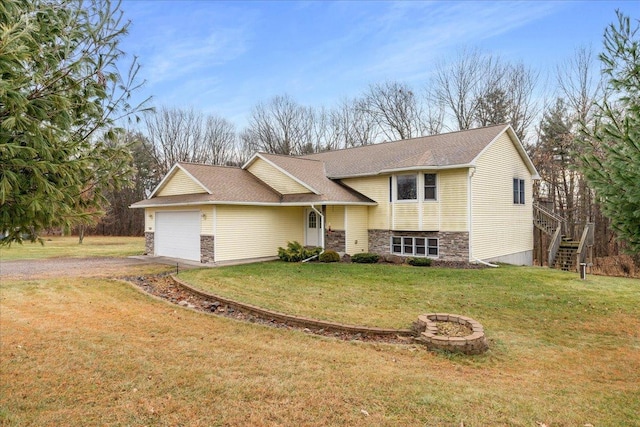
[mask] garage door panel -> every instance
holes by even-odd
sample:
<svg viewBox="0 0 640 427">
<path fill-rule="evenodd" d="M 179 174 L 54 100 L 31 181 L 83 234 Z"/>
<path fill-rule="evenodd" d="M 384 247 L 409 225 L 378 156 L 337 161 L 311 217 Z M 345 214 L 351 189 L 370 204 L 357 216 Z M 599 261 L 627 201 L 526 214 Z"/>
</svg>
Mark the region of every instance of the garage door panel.
<svg viewBox="0 0 640 427">
<path fill-rule="evenodd" d="M 199 211 L 171 211 L 169 212 L 156 212 L 155 234 L 154 239 L 156 256 L 162 256 L 200 261 L 200 215 Z"/>
</svg>

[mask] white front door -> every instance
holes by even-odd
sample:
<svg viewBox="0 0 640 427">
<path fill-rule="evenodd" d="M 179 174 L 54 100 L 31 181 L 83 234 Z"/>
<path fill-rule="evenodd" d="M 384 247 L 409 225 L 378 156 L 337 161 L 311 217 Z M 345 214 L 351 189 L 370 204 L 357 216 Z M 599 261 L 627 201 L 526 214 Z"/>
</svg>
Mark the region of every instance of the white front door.
<svg viewBox="0 0 640 427">
<path fill-rule="evenodd" d="M 322 219 L 318 213 L 312 209 L 306 209 L 305 212 L 306 219 L 305 220 L 306 229 L 305 238 L 305 246 L 320 246 L 321 244 Z"/>
</svg>

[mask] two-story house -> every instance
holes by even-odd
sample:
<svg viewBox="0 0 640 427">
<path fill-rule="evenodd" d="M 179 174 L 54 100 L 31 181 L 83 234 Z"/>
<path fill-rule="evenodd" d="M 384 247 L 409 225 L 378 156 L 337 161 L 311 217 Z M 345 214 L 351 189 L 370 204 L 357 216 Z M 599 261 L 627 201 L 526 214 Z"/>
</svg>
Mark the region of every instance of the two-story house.
<svg viewBox="0 0 640 427">
<path fill-rule="evenodd" d="M 528 265 L 532 263 L 533 245 L 532 180 L 538 179 L 537 171 L 511 127 L 506 124 L 320 153 L 297 157 L 257 153 L 240 168 L 181 163 L 174 165 L 147 200 L 134 203 L 131 208 L 145 208 L 147 254 L 216 263 L 275 257 L 278 247 L 293 241 L 346 253 L 370 252 L 464 262 L 493 261 Z"/>
</svg>

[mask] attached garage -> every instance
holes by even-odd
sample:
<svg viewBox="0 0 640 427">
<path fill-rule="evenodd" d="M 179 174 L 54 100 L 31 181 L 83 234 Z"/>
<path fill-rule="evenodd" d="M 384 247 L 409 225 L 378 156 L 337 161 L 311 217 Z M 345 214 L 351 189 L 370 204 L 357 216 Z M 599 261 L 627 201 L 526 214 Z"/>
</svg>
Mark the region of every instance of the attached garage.
<svg viewBox="0 0 640 427">
<path fill-rule="evenodd" d="M 155 222 L 155 255 L 196 261 L 200 261 L 201 256 L 200 249 L 200 211 L 161 211 L 156 213 Z"/>
</svg>

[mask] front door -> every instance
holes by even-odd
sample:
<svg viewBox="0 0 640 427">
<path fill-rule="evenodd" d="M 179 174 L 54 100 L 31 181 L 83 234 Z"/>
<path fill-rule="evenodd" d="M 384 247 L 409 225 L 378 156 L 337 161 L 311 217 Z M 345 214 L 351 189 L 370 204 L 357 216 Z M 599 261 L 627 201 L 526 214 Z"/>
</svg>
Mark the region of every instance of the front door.
<svg viewBox="0 0 640 427">
<path fill-rule="evenodd" d="M 320 234 L 322 229 L 322 221 L 320 215 L 312 209 L 306 209 L 305 212 L 306 218 L 305 222 L 306 226 L 305 241 L 306 246 L 320 246 L 321 242 Z"/>
</svg>

